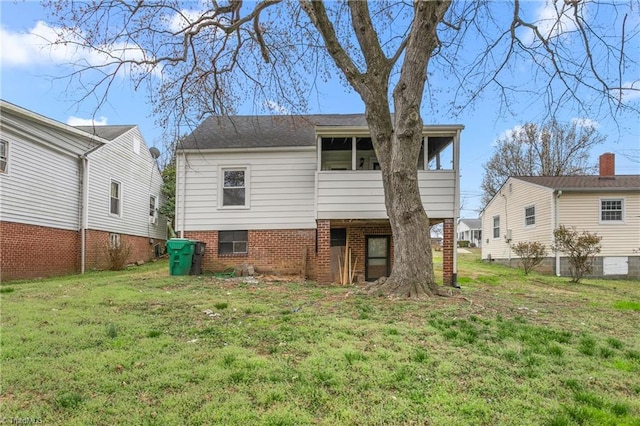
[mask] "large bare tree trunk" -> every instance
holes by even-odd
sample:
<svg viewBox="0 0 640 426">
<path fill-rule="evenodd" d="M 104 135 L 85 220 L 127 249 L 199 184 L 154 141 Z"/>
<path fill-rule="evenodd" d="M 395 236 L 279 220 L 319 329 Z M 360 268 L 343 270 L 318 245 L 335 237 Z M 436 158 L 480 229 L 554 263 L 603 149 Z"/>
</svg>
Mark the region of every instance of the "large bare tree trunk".
<svg viewBox="0 0 640 426">
<path fill-rule="evenodd" d="M 450 5 L 450 1 L 415 1 L 413 18 L 409 35 L 392 58 L 386 57 L 381 47 L 371 19 L 366 1 L 348 1 L 353 29 L 366 62 L 366 69 L 363 73 L 340 44 L 322 2 L 301 0 L 301 5 L 323 38 L 329 53 L 354 89 L 359 93 L 364 102 L 366 119 L 370 129 L 374 148 L 381 167 L 385 196 L 386 209 L 390 220 L 394 241 L 394 262 L 391 274 L 388 279 L 373 286 L 370 291 L 394 296 L 420 298 L 439 293 L 434 278 L 429 232 L 429 221 L 421 201 L 418 183 L 417 166 L 422 137 L 423 124 L 420 111 L 429 59 L 439 44 L 436 29 Z M 389 78 L 394 65 L 403 54 L 404 58 L 400 71 L 400 77 L 393 91 L 394 114 L 391 114 L 389 94 Z"/>
</svg>

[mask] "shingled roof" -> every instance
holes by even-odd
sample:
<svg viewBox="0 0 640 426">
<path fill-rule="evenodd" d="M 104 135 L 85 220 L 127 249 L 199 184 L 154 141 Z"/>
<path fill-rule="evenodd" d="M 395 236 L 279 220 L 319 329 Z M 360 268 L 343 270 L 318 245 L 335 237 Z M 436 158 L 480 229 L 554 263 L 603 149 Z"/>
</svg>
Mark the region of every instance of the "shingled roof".
<svg viewBox="0 0 640 426">
<path fill-rule="evenodd" d="M 252 116 L 231 116 L 227 117 L 213 116 L 208 118 L 183 140 L 181 149 L 218 149 L 241 148 L 280 147 L 295 147 L 316 146 L 315 131 L 315 126 L 367 126 L 364 114 L 327 114 L 324 115 Z"/>
<path fill-rule="evenodd" d="M 611 189 L 640 191 L 640 175 L 618 175 L 610 177 L 601 177 L 597 176 L 530 176 L 526 177 L 520 176 L 512 178 L 554 189 L 554 190 L 579 191 L 596 191 L 604 189 Z"/>
<path fill-rule="evenodd" d="M 132 125 L 97 125 L 95 126 L 74 126 L 75 128 L 109 141 L 111 141 L 125 133 L 136 126 Z"/>
</svg>

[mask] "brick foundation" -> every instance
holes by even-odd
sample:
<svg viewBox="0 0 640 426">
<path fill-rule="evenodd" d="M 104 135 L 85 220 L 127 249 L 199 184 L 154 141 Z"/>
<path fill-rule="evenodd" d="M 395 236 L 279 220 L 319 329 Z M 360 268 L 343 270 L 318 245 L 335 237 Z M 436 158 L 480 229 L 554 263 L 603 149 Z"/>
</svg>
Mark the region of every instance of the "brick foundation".
<svg viewBox="0 0 640 426">
<path fill-rule="evenodd" d="M 0 280 L 27 279 L 55 276 L 77 273 L 81 270 L 80 258 L 81 254 L 81 239 L 79 231 L 58 229 L 54 228 L 9 222 L 0 222 Z M 85 270 L 100 269 L 109 269 L 107 247 L 110 233 L 104 231 L 86 230 L 85 265 Z M 164 241 L 155 239 L 154 244 L 149 244 L 149 238 L 120 234 L 121 242 L 131 245 L 131 253 L 126 263 L 133 263 L 139 260 L 148 261 L 154 258 L 157 244 L 164 252 Z"/>
<path fill-rule="evenodd" d="M 376 235 L 390 235 L 390 267 L 394 261 L 393 239 L 390 224 L 382 222 L 353 222 L 317 220 L 317 229 L 295 230 L 248 230 L 248 253 L 243 255 L 218 255 L 218 231 L 186 231 L 183 237 L 207 243 L 202 262 L 202 271 L 218 272 L 245 264 L 253 265 L 257 273 L 291 275 L 300 275 L 306 270 L 306 278 L 325 284 L 332 282 L 331 259 L 331 228 L 346 228 L 348 245 L 351 250 L 352 264 L 355 268 L 354 275 L 357 281 L 364 281 L 365 273 L 365 251 L 366 237 Z M 453 221 L 449 220 L 445 224 L 445 237 L 444 258 L 445 284 L 451 285 L 453 272 Z M 306 249 L 306 262 L 303 258 Z"/>
<path fill-rule="evenodd" d="M 80 250 L 80 239 L 77 231 L 59 229 L 47 227 L 9 222 L 0 222 L 0 280 L 25 279 L 69 274 L 77 272 L 79 268 Z"/>
<path fill-rule="evenodd" d="M 111 232 L 93 230 L 87 230 L 85 244 L 85 270 L 104 270 L 109 269 L 109 260 L 107 248 Z M 155 257 L 156 245 L 159 245 L 163 252 L 165 243 L 164 240 L 154 240 L 152 245 L 148 237 L 135 236 L 123 234 L 119 234 L 121 243 L 130 246 L 130 253 L 126 263 L 133 263 L 137 261 L 143 261 L 147 262 Z"/>
<path fill-rule="evenodd" d="M 317 275 L 316 266 L 316 229 L 306 229 L 302 230 L 248 230 L 248 253 L 243 255 L 218 255 L 218 231 L 199 231 L 185 232 L 184 237 L 206 243 L 205 253 L 202 259 L 202 270 L 217 272 L 246 263 L 254 266 L 256 273 L 288 275 L 300 275 L 305 274 L 308 279 L 316 279 Z"/>
</svg>

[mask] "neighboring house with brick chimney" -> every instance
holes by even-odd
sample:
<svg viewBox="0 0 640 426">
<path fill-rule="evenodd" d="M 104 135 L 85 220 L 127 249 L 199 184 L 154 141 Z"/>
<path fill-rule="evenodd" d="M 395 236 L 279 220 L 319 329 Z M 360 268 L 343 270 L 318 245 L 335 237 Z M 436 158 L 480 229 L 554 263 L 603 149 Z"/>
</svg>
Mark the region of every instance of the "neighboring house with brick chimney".
<svg viewBox="0 0 640 426">
<path fill-rule="evenodd" d="M 385 205 L 381 174 L 364 114 L 344 115 L 331 114 L 300 116 L 256 116 L 210 117 L 184 140 L 177 153 L 176 229 L 181 236 L 206 242 L 206 249 L 203 258 L 204 269 L 216 271 L 246 263 L 253 265 L 258 272 L 284 274 L 303 274 L 308 278 L 324 283 L 349 281 L 351 276 L 358 281 L 370 281 L 389 274 L 393 263 L 393 240 Z M 422 201 L 432 224 L 444 223 L 444 282 L 449 285 L 455 281 L 455 230 L 459 207 L 459 141 L 463 125 L 437 125 L 423 127 L 423 143 L 418 162 L 418 176 Z"/>
<path fill-rule="evenodd" d="M 102 269 L 108 267 L 107 244 L 122 244 L 130 247 L 129 261 L 148 260 L 161 251 L 166 239 L 166 219 L 158 215 L 162 182 L 159 169 L 137 126 L 111 126 L 73 127 L 0 100 L 0 280 L 42 277 L 80 272 L 89 269 Z"/>
<path fill-rule="evenodd" d="M 550 248 L 553 242 L 553 231 L 561 225 L 581 231 L 585 230 L 601 236 L 601 253 L 597 256 L 592 276 L 618 278 L 640 278 L 640 175 L 615 175 L 615 158 L 613 153 L 605 153 L 599 158 L 600 172 L 598 176 L 518 177 L 509 177 L 499 191 L 482 211 L 482 227 L 483 233 L 482 258 L 514 266 L 518 265 L 518 259 L 511 249 L 512 245 L 524 241 L 538 241 Z M 548 257 L 539 269 L 561 276 L 569 276 L 567 259 L 563 253 L 555 253 L 549 250 Z"/>
</svg>

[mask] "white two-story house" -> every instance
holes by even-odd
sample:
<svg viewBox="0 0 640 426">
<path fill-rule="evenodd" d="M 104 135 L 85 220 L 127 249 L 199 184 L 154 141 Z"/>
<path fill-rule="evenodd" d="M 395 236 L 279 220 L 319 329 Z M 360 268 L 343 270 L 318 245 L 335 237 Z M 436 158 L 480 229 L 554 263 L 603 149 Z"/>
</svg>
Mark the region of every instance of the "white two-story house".
<svg viewBox="0 0 640 426">
<path fill-rule="evenodd" d="M 128 261 L 148 260 L 162 252 L 167 233 L 165 218 L 158 214 L 161 198 L 162 179 L 157 164 L 137 126 L 112 126 L 74 127 L 43 116 L 5 101 L 0 101 L 0 270 L 2 280 L 41 277 L 80 272 L 90 269 L 103 269 L 109 267 L 107 246 L 121 244 L 131 247 Z"/>
<path fill-rule="evenodd" d="M 260 272 L 303 275 L 321 282 L 342 282 L 354 280 L 373 280 L 389 274 L 393 263 L 393 241 L 385 204 L 381 175 L 364 114 L 348 115 L 262 116 L 209 117 L 178 147 L 176 193 L 176 229 L 182 237 L 200 240 L 207 244 L 203 259 L 204 269 L 219 270 L 245 263 L 251 264 Z M 455 278 L 455 230 L 459 201 L 458 163 L 460 135 L 463 125 L 438 125 L 423 127 L 423 144 L 418 163 L 421 196 L 431 224 L 444 223 L 444 282 L 450 284 Z"/>
</svg>

